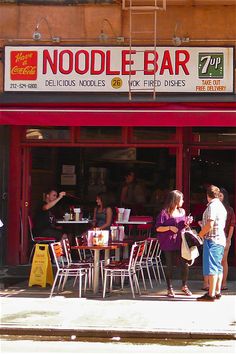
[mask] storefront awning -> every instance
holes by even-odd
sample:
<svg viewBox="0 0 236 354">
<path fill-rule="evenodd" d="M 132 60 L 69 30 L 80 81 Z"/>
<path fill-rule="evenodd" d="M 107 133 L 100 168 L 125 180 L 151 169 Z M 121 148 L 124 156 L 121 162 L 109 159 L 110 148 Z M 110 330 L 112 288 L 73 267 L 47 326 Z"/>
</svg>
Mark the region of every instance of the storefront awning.
<svg viewBox="0 0 236 354">
<path fill-rule="evenodd" d="M 45 106 L 40 104 L 36 106 L 32 104 L 21 106 L 17 105 L 5 106 L 0 107 L 0 125 L 7 125 L 56 126 L 175 126 L 179 127 L 204 126 L 236 126 L 236 102 L 205 103 L 184 103 L 133 103 L 129 104 L 125 103 L 114 104 L 110 103 L 105 104 L 93 103 L 84 105 L 82 104 L 60 104 L 56 103 Z"/>
</svg>

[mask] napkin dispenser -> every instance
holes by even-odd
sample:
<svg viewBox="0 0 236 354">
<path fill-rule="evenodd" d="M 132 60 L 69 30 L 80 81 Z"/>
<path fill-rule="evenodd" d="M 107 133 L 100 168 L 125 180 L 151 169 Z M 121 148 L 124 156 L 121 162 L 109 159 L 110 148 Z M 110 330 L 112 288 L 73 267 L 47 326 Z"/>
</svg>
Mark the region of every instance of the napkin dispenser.
<svg viewBox="0 0 236 354">
<path fill-rule="evenodd" d="M 131 209 L 125 209 L 123 215 L 123 220 L 121 221 L 128 222 L 129 220 Z"/>
<path fill-rule="evenodd" d="M 88 246 L 107 246 L 109 241 L 109 231 L 107 230 L 89 230 L 87 240 Z"/>
</svg>

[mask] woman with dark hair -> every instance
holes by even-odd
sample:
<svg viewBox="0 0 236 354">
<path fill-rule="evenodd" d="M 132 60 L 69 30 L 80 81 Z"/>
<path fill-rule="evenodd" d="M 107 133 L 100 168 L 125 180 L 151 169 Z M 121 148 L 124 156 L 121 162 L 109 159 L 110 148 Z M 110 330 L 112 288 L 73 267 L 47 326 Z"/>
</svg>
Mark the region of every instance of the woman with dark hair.
<svg viewBox="0 0 236 354">
<path fill-rule="evenodd" d="M 223 188 L 220 188 L 220 191 L 219 198 L 223 204 L 226 209 L 227 213 L 227 217 L 225 226 L 226 244 L 222 261 L 223 269 L 223 277 L 221 289 L 223 290 L 227 290 L 227 286 L 228 266 L 228 255 L 232 237 L 234 232 L 235 222 L 235 214 L 233 208 L 230 206 L 229 197 L 227 190 Z"/>
<path fill-rule="evenodd" d="M 182 273 L 182 286 L 181 291 L 187 296 L 191 296 L 192 294 L 187 285 L 189 269 L 188 263 L 184 261 L 181 257 L 181 241 L 182 243 L 181 233 L 184 229 L 192 220 L 188 217 L 188 224 L 186 222 L 186 218 L 185 211 L 182 207 L 183 203 L 183 193 L 177 190 L 174 190 L 169 192 L 166 199 L 164 208 L 157 217 L 156 221 L 156 225 L 157 237 L 159 241 L 161 250 L 164 252 L 167 267 L 166 271 L 167 293 L 167 297 L 174 297 L 175 295 L 172 284 L 173 263 L 175 258 L 179 259 L 181 265 Z"/>
<path fill-rule="evenodd" d="M 100 229 L 101 230 L 109 230 L 110 227 L 112 223 L 112 219 L 113 215 L 112 208 L 108 205 L 107 198 L 106 194 L 102 193 L 98 193 L 96 197 L 96 201 L 97 205 L 94 209 L 93 222 L 93 226 Z"/>
</svg>

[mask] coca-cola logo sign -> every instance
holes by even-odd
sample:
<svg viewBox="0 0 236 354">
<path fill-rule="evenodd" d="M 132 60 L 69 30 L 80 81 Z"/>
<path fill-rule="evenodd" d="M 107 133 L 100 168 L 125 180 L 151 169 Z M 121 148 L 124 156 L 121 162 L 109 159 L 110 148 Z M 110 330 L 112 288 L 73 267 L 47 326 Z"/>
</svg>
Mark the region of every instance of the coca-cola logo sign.
<svg viewBox="0 0 236 354">
<path fill-rule="evenodd" d="M 36 80 L 37 78 L 37 59 L 38 55 L 37 51 L 12 51 L 11 54 L 11 67 L 10 74 L 11 80 Z"/>
</svg>

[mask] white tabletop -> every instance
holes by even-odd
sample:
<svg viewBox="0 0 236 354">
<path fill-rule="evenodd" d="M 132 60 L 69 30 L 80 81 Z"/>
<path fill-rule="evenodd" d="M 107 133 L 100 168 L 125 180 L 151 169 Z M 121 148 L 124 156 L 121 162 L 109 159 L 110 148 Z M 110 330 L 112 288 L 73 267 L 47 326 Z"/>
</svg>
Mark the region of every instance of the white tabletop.
<svg viewBox="0 0 236 354">
<path fill-rule="evenodd" d="M 137 221 L 133 220 L 135 221 L 116 221 L 116 224 L 127 225 L 146 225 L 152 223 L 152 221 Z"/>
<path fill-rule="evenodd" d="M 87 219 L 83 220 L 77 220 L 79 221 L 73 220 L 67 220 L 69 221 L 63 220 L 57 220 L 56 223 L 61 224 L 87 224 L 91 222 L 91 220 Z"/>
</svg>

